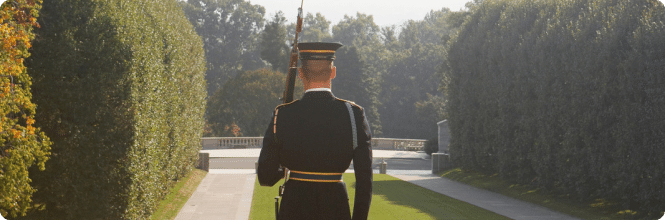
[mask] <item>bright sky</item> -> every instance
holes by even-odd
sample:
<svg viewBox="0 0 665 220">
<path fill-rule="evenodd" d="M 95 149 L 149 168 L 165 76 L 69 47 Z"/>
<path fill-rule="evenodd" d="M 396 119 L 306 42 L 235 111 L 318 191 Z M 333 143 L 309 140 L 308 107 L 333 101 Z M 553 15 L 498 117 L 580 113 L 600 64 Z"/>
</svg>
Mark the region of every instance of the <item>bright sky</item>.
<svg viewBox="0 0 665 220">
<path fill-rule="evenodd" d="M 310 13 L 315 14 L 319 12 L 334 25 L 343 19 L 344 15 L 355 16 L 357 12 L 373 15 L 374 21 L 377 25 L 381 26 L 400 25 L 404 22 L 410 20 L 422 20 L 429 11 L 441 9 L 445 7 L 449 8 L 453 11 L 458 11 L 464 8 L 465 3 L 473 0 L 325 0 L 304 0 L 303 7 L 304 14 Z M 266 8 L 267 20 L 278 11 L 282 11 L 289 22 L 294 22 L 297 16 L 297 9 L 301 4 L 301 0 L 248 0 L 253 4 L 263 5 Z"/>
</svg>

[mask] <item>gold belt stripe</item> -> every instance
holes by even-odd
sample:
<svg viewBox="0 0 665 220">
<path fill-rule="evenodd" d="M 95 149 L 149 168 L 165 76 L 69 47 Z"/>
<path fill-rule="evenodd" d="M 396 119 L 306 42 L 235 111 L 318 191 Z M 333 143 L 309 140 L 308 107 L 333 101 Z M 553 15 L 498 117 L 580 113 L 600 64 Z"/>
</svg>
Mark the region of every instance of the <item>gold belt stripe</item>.
<svg viewBox="0 0 665 220">
<path fill-rule="evenodd" d="M 308 172 L 298 171 L 290 170 L 290 172 L 302 174 L 317 175 L 341 175 L 344 173 L 329 173 L 313 172 Z"/>
</svg>

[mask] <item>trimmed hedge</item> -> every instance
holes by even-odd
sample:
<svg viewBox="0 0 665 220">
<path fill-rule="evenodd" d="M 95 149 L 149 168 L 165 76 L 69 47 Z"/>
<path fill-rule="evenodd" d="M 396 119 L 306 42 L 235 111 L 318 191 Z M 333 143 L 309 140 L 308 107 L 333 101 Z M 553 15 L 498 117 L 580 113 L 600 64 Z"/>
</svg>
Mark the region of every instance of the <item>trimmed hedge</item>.
<svg viewBox="0 0 665 220">
<path fill-rule="evenodd" d="M 52 158 L 46 165 L 46 171 L 33 177 L 38 190 L 34 197 L 37 203 L 45 205 L 45 210 L 32 212 L 29 218 L 68 219 L 146 219 L 156 207 L 159 200 L 173 183 L 194 166 L 203 129 L 206 90 L 204 77 L 205 67 L 203 44 L 175 0 L 158 1 L 138 0 L 61 0 L 43 2 L 42 28 L 38 30 L 33 55 L 27 65 L 34 78 L 34 98 L 39 107 L 37 119 L 44 122 L 44 131 L 53 137 Z"/>
<path fill-rule="evenodd" d="M 621 202 L 626 209 L 635 210 L 642 216 L 659 217 L 665 207 L 665 7 L 656 0 L 537 0 L 521 1 L 497 0 L 484 2 L 471 6 L 471 14 L 449 45 L 446 75 L 451 134 L 451 154 L 455 163 L 464 168 L 499 174 L 503 177 L 586 198 L 608 198 Z"/>
</svg>

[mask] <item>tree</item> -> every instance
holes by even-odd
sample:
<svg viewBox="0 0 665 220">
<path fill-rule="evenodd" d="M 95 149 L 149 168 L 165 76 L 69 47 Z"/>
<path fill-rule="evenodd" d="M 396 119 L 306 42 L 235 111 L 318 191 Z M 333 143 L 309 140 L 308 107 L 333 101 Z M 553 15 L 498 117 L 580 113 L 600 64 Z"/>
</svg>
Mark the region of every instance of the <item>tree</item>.
<svg viewBox="0 0 665 220">
<path fill-rule="evenodd" d="M 380 136 L 383 132 L 384 127 L 380 118 L 381 116 L 378 110 L 382 104 L 378 96 L 382 89 L 379 85 L 382 79 L 381 75 L 385 70 L 385 59 L 387 51 L 380 38 L 380 30 L 379 26 L 375 24 L 371 15 L 357 13 L 356 17 L 347 16 L 345 15 L 344 19 L 337 24 L 333 26 L 333 41 L 339 41 L 347 47 L 354 47 L 358 55 L 358 59 L 364 64 L 363 71 L 366 75 L 363 83 L 369 91 L 369 102 L 365 104 L 364 108 L 372 110 L 377 108 L 376 112 L 368 114 L 369 121 L 372 127 L 373 136 Z"/>
<path fill-rule="evenodd" d="M 242 131 L 242 135 L 249 136 L 263 136 L 274 108 L 282 102 L 279 99 L 282 95 L 284 87 L 285 78 L 284 74 L 267 69 L 258 69 L 260 70 L 242 72 L 235 77 L 226 82 L 208 101 L 209 114 L 208 121 L 211 127 L 213 136 L 234 137 L 233 128 L 235 124 Z M 296 83 L 295 97 L 301 96 L 303 91 L 301 83 Z"/>
<path fill-rule="evenodd" d="M 45 170 L 45 162 L 49 159 L 51 142 L 44 132 L 34 126 L 36 122 L 35 118 L 36 106 L 32 101 L 31 85 L 32 81 L 24 65 L 24 59 L 30 56 L 28 51 L 31 47 L 31 42 L 34 38 L 33 28 L 40 28 L 37 19 L 43 1 L 11 0 L 3 3 L 0 7 L 0 157 L 0 215 L 7 217 L 23 216 L 32 205 L 32 197 L 35 190 L 27 168 L 36 167 L 41 171 Z"/>
<path fill-rule="evenodd" d="M 286 73 L 287 71 L 290 53 L 290 48 L 286 43 L 286 36 L 287 36 L 285 23 L 286 19 L 281 11 L 278 11 L 272 19 L 265 27 L 261 34 L 261 58 L 271 64 L 273 70 Z"/>
<path fill-rule="evenodd" d="M 366 70 L 366 66 L 358 53 L 356 47 L 352 46 L 345 46 L 337 50 L 335 55 L 337 59 L 333 62 L 337 69 L 337 73 L 336 78 L 332 80 L 332 88 L 336 97 L 353 101 L 362 106 L 365 110 L 365 114 L 370 122 L 372 131 L 374 135 L 381 133 L 381 129 L 380 118 L 376 104 L 378 92 L 378 85 L 371 79 L 371 75 Z"/>
<path fill-rule="evenodd" d="M 379 42 L 380 27 L 374 23 L 372 15 L 368 15 L 358 12 L 355 18 L 347 15 L 344 16 L 343 20 L 334 26 L 332 30 L 333 34 L 333 40 L 340 42 L 345 45 L 352 45 L 359 47 Z"/>
<path fill-rule="evenodd" d="M 207 63 L 206 80 L 208 84 L 208 96 L 210 96 L 228 80 L 240 71 L 253 70 L 263 67 L 258 48 L 259 34 L 263 28 L 265 11 L 264 7 L 252 4 L 248 1 L 242 0 L 187 0 L 180 3 L 187 17 L 203 40 Z"/>
<path fill-rule="evenodd" d="M 324 16 L 317 12 L 316 15 L 309 13 L 308 12 L 303 21 L 303 27 L 301 35 L 300 42 L 327 42 L 332 41 L 332 37 L 330 32 L 330 28 L 331 22 L 324 17 Z"/>
<path fill-rule="evenodd" d="M 434 109 L 441 109 L 445 102 L 445 96 L 438 90 L 442 82 L 441 67 L 446 50 L 445 45 L 450 34 L 454 33 L 458 26 L 458 19 L 451 19 L 455 17 L 462 17 L 465 12 L 451 12 L 446 8 L 435 11 L 430 11 L 423 20 L 415 21 L 411 20 L 404 23 L 398 37 L 393 37 L 394 31 L 389 28 L 383 28 L 382 33 L 388 51 L 384 57 L 383 65 L 385 69 L 382 75 L 380 99 L 382 106 L 379 111 L 381 115 L 386 136 L 427 139 L 436 137 L 436 123 L 444 118 L 444 114 L 438 113 Z"/>
</svg>

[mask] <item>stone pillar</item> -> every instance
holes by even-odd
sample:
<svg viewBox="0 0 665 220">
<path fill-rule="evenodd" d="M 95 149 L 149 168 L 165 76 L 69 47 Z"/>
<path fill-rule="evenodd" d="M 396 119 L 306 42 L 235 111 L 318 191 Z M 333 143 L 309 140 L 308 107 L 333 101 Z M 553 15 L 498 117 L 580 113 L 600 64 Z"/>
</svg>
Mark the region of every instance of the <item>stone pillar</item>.
<svg viewBox="0 0 665 220">
<path fill-rule="evenodd" d="M 438 149 L 439 149 L 437 153 L 448 153 L 449 151 L 450 135 L 450 131 L 448 125 L 447 120 L 443 120 L 443 121 L 437 123 L 438 127 Z"/>
<path fill-rule="evenodd" d="M 380 174 L 386 174 L 387 172 L 387 164 L 384 159 L 383 161 L 380 165 L 380 170 L 379 168 Z"/>
<path fill-rule="evenodd" d="M 439 173 L 439 172 L 447 170 L 452 168 L 452 164 L 450 160 L 450 156 L 449 154 L 441 153 L 433 153 L 432 156 L 432 173 L 435 174 Z"/>
<path fill-rule="evenodd" d="M 199 153 L 198 163 L 197 168 L 203 170 L 207 172 L 209 171 L 209 153 Z"/>
<path fill-rule="evenodd" d="M 452 168 L 452 164 L 450 158 L 449 152 L 450 132 L 449 128 L 447 124 L 447 120 L 444 120 L 438 123 L 437 122 L 438 128 L 438 147 L 439 149 L 437 153 L 432 153 L 432 173 L 435 174 L 442 171 Z"/>
</svg>

